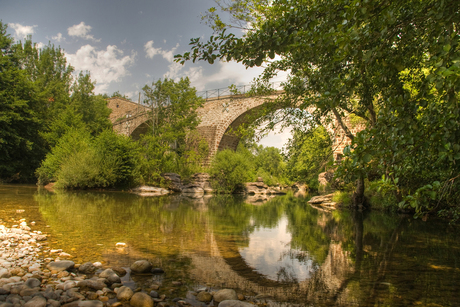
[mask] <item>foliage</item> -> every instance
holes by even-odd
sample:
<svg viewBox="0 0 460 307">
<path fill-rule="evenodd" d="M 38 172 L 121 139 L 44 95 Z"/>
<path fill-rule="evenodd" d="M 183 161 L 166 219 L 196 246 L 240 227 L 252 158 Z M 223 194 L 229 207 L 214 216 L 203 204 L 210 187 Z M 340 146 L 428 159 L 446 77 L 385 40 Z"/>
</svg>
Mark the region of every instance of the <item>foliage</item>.
<svg viewBox="0 0 460 307">
<path fill-rule="evenodd" d="M 454 206 L 448 199 L 456 199 L 460 190 L 457 182 L 451 180 L 459 175 L 460 148 L 458 95 L 460 84 L 460 36 L 458 32 L 460 21 L 460 3 L 454 0 L 440 1 L 405 1 L 401 2 L 341 0 L 327 1 L 298 0 L 294 1 L 276 0 L 263 7 L 257 6 L 265 1 L 234 1 L 222 6 L 232 17 L 242 21 L 249 21 L 246 32 L 238 33 L 219 16 L 215 8 L 208 11 L 207 19 L 217 32 L 207 41 L 191 39 L 192 51 L 176 57 L 178 61 L 205 60 L 211 63 L 218 59 L 239 61 L 248 67 L 266 65 L 261 81 L 266 82 L 280 71 L 290 71 L 290 78 L 284 86 L 285 93 L 281 100 L 304 109 L 314 105 L 313 118 L 332 115 L 353 143 L 344 153 L 346 157 L 337 174 L 350 183 L 357 180 L 357 190 L 354 197 L 356 203 L 364 203 L 364 178 L 374 179 L 385 175 L 394 184 L 398 201 L 403 208 L 413 207 L 420 214 Z M 353 134 L 343 119 L 349 113 L 364 120 L 367 128 L 357 135 Z M 453 181 L 448 194 L 435 192 L 437 181 L 441 187 Z"/>
<path fill-rule="evenodd" d="M 33 171 L 44 154 L 43 142 L 39 136 L 39 131 L 42 126 L 42 120 L 40 117 L 40 102 L 34 95 L 34 85 L 28 76 L 27 71 L 22 68 L 22 59 L 21 55 L 17 50 L 17 45 L 13 45 L 13 39 L 6 32 L 7 26 L 0 22 L 0 47 L 1 51 L 0 58 L 0 179 L 9 180 L 29 180 L 33 175 Z"/>
<path fill-rule="evenodd" d="M 136 166 L 138 165 L 139 155 L 137 145 L 128 138 L 117 134 L 111 130 L 107 130 L 100 134 L 96 137 L 92 137 L 90 133 L 84 129 L 72 130 L 62 136 L 59 140 L 57 144 L 46 157 L 41 166 L 37 171 L 39 180 L 39 184 L 45 184 L 50 181 L 56 181 L 56 187 L 67 188 L 126 188 L 134 185 L 138 176 L 136 172 Z"/>
<path fill-rule="evenodd" d="M 329 135 L 324 127 L 319 126 L 304 133 L 298 130 L 295 130 L 292 138 L 287 146 L 288 154 L 288 159 L 287 168 L 289 171 L 289 177 L 294 181 L 307 183 L 310 188 L 314 189 L 318 189 L 318 174 L 325 171 L 325 167 L 332 165 L 332 143 Z"/>
<path fill-rule="evenodd" d="M 348 191 L 335 191 L 333 196 L 332 199 L 333 202 L 336 202 L 344 206 L 348 206 L 352 204 L 351 193 Z"/>
<path fill-rule="evenodd" d="M 196 111 L 203 103 L 203 99 L 197 96 L 195 88 L 191 87 L 188 78 L 183 78 L 176 82 L 171 79 L 159 80 L 143 88 L 145 97 L 145 103 L 151 106 L 152 110 L 149 129 L 147 134 L 141 136 L 139 142 L 143 158 L 139 166 L 143 182 L 161 184 L 161 173 L 172 172 L 178 173 L 186 180 L 194 173 L 201 171 L 203 162 L 207 157 L 209 149 L 206 140 L 200 137 L 196 131 L 199 121 L 198 115 Z"/>
<path fill-rule="evenodd" d="M 245 182 L 251 182 L 254 178 L 254 168 L 244 151 L 237 150 L 236 152 L 226 149 L 218 152 L 215 156 L 210 168 L 209 172 L 212 178 L 212 186 L 217 192 L 232 193 L 242 186 Z"/>
</svg>

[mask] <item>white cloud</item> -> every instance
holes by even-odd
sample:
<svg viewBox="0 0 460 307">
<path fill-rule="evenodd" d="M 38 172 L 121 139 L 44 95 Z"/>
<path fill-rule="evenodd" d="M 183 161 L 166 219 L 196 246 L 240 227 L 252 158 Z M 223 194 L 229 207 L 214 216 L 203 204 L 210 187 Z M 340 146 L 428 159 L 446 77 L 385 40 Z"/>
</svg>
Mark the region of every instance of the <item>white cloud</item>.
<svg viewBox="0 0 460 307">
<path fill-rule="evenodd" d="M 63 34 L 59 32 L 56 36 L 53 36 L 51 37 L 52 39 L 57 41 L 58 42 L 65 40 L 65 38 L 61 35 Z"/>
<path fill-rule="evenodd" d="M 89 34 L 92 28 L 91 26 L 87 25 L 83 22 L 81 22 L 81 23 L 77 25 L 73 25 L 73 26 L 68 28 L 68 35 L 82 38 L 95 41 L 95 42 L 99 42 L 101 40 L 99 39 L 95 39 L 93 35 Z"/>
<path fill-rule="evenodd" d="M 179 47 L 178 43 L 176 46 L 169 50 L 164 50 L 160 48 L 156 48 L 152 46 L 154 43 L 152 39 L 151 41 L 149 41 L 144 45 L 144 49 L 146 53 L 146 57 L 152 59 L 155 55 L 159 54 L 160 55 L 169 62 L 173 62 L 174 58 L 174 54 L 175 50 Z"/>
<path fill-rule="evenodd" d="M 40 42 L 39 42 L 35 44 L 35 47 L 38 49 L 40 49 L 44 47 L 46 45 L 44 43 Z"/>
<path fill-rule="evenodd" d="M 127 68 L 134 63 L 136 54 L 134 52 L 129 56 L 123 56 L 123 51 L 119 49 L 114 45 L 109 45 L 106 50 L 96 50 L 96 48 L 88 44 L 83 46 L 74 54 L 66 54 L 66 57 L 71 65 L 75 67 L 76 73 L 83 71 L 90 71 L 92 81 L 97 81 L 95 92 L 100 93 L 105 92 L 110 83 L 115 82 L 119 82 L 124 77 L 130 74 Z"/>
<path fill-rule="evenodd" d="M 15 30 L 15 38 L 18 39 L 22 39 L 26 37 L 28 36 L 26 35 L 31 35 L 35 32 L 34 28 L 38 26 L 37 25 L 29 26 L 24 26 L 18 23 L 9 23 L 8 26 Z"/>
</svg>

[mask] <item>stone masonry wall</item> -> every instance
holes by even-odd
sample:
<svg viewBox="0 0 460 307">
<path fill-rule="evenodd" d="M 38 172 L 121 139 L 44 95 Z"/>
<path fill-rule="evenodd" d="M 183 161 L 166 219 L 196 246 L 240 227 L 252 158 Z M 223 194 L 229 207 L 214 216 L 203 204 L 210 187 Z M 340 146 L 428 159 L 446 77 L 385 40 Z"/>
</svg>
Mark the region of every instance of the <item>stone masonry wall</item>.
<svg viewBox="0 0 460 307">
<path fill-rule="evenodd" d="M 268 97 L 260 97 L 228 96 L 217 99 L 208 100 L 203 107 L 197 110 L 200 118 L 201 122 L 197 128 L 198 132 L 206 139 L 209 145 L 210 153 L 210 158 L 214 156 L 218 150 L 229 148 L 235 150 L 241 137 L 229 130 L 234 130 L 241 124 L 245 122 L 245 115 L 256 109 L 260 106 L 268 99 L 275 99 L 276 95 Z M 113 129 L 121 134 L 137 136 L 140 130 L 145 128 L 145 123 L 148 119 L 148 108 L 125 99 L 119 98 L 112 98 L 108 100 L 108 107 L 112 109 L 110 117 L 113 124 Z M 349 145 L 351 142 L 339 126 L 337 120 L 333 123 L 325 126 L 333 139 L 334 160 L 340 160 L 345 146 Z M 362 125 L 352 126 L 348 118 L 343 119 L 354 135 L 364 128 Z"/>
</svg>

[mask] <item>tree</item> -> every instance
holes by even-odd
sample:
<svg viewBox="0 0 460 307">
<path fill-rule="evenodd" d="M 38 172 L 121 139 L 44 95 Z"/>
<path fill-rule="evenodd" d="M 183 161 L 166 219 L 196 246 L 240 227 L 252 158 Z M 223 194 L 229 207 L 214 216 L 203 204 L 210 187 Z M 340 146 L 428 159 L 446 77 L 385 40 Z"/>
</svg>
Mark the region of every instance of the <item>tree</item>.
<svg viewBox="0 0 460 307">
<path fill-rule="evenodd" d="M 39 163 L 44 154 L 44 150 L 43 145 L 39 136 L 39 131 L 42 126 L 42 119 L 39 117 L 40 111 L 39 101 L 35 95 L 34 86 L 28 76 L 27 71 L 22 68 L 22 58 L 17 45 L 13 45 L 13 39 L 6 32 L 7 26 L 0 22 L 0 47 L 1 51 L 0 58 L 0 179 L 9 180 L 29 180 L 33 175 L 33 171 Z"/>
<path fill-rule="evenodd" d="M 326 166 L 332 164 L 332 144 L 329 135 L 324 127 L 318 126 L 317 128 L 311 129 L 306 133 L 299 131 L 294 131 L 293 137 L 288 144 L 287 149 L 288 162 L 287 167 L 291 179 L 300 182 L 304 182 L 308 183 L 310 188 L 318 187 L 318 173 L 325 171 Z"/>
<path fill-rule="evenodd" d="M 342 174 L 348 180 L 358 180 L 354 199 L 357 206 L 364 203 L 364 180 L 376 159 L 394 169 L 407 169 L 403 159 L 396 159 L 395 152 L 402 153 L 408 148 L 401 141 L 420 140 L 421 144 L 411 148 L 412 152 L 419 149 L 427 162 L 442 157 L 442 152 L 447 152 L 452 166 L 460 158 L 457 135 L 458 127 L 458 91 L 460 84 L 460 65 L 458 28 L 460 21 L 458 1 L 412 1 L 396 2 L 392 1 L 324 0 L 277 0 L 273 1 L 256 0 L 252 1 L 233 1 L 228 4 L 218 2 L 223 10 L 229 12 L 233 18 L 244 22 L 247 28 L 240 37 L 231 32 L 232 26 L 221 19 L 215 8 L 210 9 L 206 17 L 216 32 L 208 41 L 191 39 L 192 51 L 176 56 L 178 61 L 203 60 L 213 63 L 216 59 L 240 62 L 249 67 L 267 65 L 260 81 L 267 81 L 280 71 L 290 71 L 290 77 L 284 86 L 285 94 L 280 98 L 285 104 L 306 109 L 312 106 L 316 109 L 312 114 L 315 119 L 332 115 L 354 144 L 346 151 L 348 164 Z M 437 141 L 441 150 L 423 151 L 429 147 L 425 133 L 420 133 L 420 126 L 426 131 L 440 120 L 441 114 L 449 114 L 449 123 L 445 133 L 439 133 L 429 138 Z M 364 132 L 354 135 L 344 121 L 344 116 L 352 114 L 363 119 L 368 127 Z M 427 117 L 420 121 L 420 110 L 428 117 L 429 109 L 436 110 L 436 120 L 430 123 Z M 390 145 L 396 150 L 378 155 Z M 414 160 L 413 165 L 428 167 L 429 163 L 420 164 Z M 445 180 L 455 177 L 451 177 L 437 176 Z M 392 173 L 388 167 L 385 172 Z"/>
<path fill-rule="evenodd" d="M 150 120 L 148 133 L 142 136 L 139 142 L 144 149 L 143 154 L 145 158 L 141 173 L 143 174 L 145 182 L 152 183 L 161 180 L 160 173 L 165 172 L 175 172 L 187 177 L 201 168 L 201 164 L 207 156 L 207 144 L 204 139 L 198 138 L 194 132 L 199 123 L 197 109 L 203 104 L 204 100 L 196 94 L 196 89 L 190 86 L 189 78 L 182 78 L 177 82 L 171 79 L 158 80 L 150 86 L 146 85 L 143 89 L 145 97 L 144 103 L 151 106 Z"/>
</svg>

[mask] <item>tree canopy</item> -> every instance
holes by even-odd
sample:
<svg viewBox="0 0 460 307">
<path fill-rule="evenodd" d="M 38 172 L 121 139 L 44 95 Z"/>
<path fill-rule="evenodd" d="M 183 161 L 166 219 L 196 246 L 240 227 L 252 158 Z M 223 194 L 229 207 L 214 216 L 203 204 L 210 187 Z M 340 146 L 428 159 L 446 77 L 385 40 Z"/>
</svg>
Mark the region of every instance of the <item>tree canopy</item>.
<svg viewBox="0 0 460 307">
<path fill-rule="evenodd" d="M 217 60 L 241 62 L 248 67 L 264 65 L 265 69 L 259 80 L 259 84 L 268 81 L 280 71 L 289 71 L 289 78 L 284 85 L 285 92 L 281 99 L 285 104 L 306 109 L 314 105 L 313 119 L 327 116 L 336 120 L 353 143 L 345 152 L 346 158 L 338 173 L 348 180 L 360 179 L 358 195 L 363 193 L 362 182 L 370 173 L 383 176 L 386 185 L 389 179 L 402 207 L 409 203 L 419 212 L 435 210 L 432 200 L 440 201 L 446 194 L 438 188 L 453 182 L 460 173 L 458 162 L 460 158 L 458 92 L 460 84 L 460 50 L 459 45 L 460 3 L 454 0 L 438 1 L 303 0 L 245 1 L 238 0 L 229 2 L 218 1 L 218 7 L 210 9 L 204 17 L 216 32 L 207 40 L 191 39 L 191 51 L 175 57 L 180 62 L 202 60 L 212 63 Z M 356 135 L 352 134 L 344 119 L 350 113 L 366 122 L 366 129 Z M 220 16 L 219 8 L 231 15 L 230 22 Z M 418 201 L 412 201 L 414 196 L 419 194 Z"/>
</svg>

